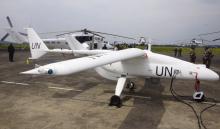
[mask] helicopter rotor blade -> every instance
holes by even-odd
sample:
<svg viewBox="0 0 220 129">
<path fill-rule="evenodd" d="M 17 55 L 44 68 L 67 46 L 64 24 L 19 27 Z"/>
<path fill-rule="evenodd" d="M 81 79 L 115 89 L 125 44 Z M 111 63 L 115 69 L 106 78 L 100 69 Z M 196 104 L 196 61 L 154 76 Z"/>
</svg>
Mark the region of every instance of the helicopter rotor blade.
<svg viewBox="0 0 220 129">
<path fill-rule="evenodd" d="M 13 24 L 12 23 L 9 16 L 6 17 L 6 18 L 10 27 L 13 28 Z"/>
<path fill-rule="evenodd" d="M 27 34 L 22 32 L 17 32 L 20 34 L 24 36 L 27 36 Z"/>
<path fill-rule="evenodd" d="M 136 40 L 135 38 L 124 36 L 119 35 L 115 34 L 108 33 L 95 31 L 91 31 L 91 32 L 96 33 L 107 35 L 111 35 L 112 36 L 124 38 Z"/>
<path fill-rule="evenodd" d="M 9 33 L 6 33 L 1 39 L 1 41 L 4 41 L 9 35 Z"/>
<path fill-rule="evenodd" d="M 216 38 L 218 39 L 214 39 L 211 41 L 216 41 L 220 40 L 220 38 Z"/>
<path fill-rule="evenodd" d="M 85 28 L 85 29 L 73 31 L 68 31 L 68 32 L 56 35 L 56 36 L 60 36 L 73 33 L 80 32 L 85 33 L 83 34 L 88 34 L 89 33 L 95 35 L 99 37 L 106 38 L 103 36 L 99 34 L 114 36 L 115 37 L 125 38 L 128 39 L 137 40 L 135 38 L 124 36 L 119 35 L 115 34 L 108 33 L 95 31 L 89 30 Z"/>
</svg>

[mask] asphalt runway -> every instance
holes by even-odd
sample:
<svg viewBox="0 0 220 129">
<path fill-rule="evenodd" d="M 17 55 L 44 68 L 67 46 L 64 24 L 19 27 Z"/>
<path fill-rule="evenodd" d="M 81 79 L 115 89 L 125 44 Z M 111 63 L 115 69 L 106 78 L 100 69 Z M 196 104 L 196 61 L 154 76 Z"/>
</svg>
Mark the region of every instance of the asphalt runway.
<svg viewBox="0 0 220 129">
<path fill-rule="evenodd" d="M 73 58 L 73 55 L 63 55 L 61 54 L 47 55 L 37 61 L 26 64 L 26 60 L 29 55 L 29 51 L 16 51 L 15 56 L 15 62 L 12 63 L 8 62 L 8 53 L 5 51 L 0 51 L 0 129 L 198 129 L 197 120 L 191 109 L 187 106 L 179 102 L 173 98 L 169 90 L 170 83 L 170 79 L 150 80 L 152 79 L 147 79 L 146 84 L 143 78 L 133 79 L 137 87 L 135 92 L 130 92 L 125 88 L 122 95 L 123 105 L 121 108 L 111 107 L 108 106 L 109 100 L 114 93 L 116 82 L 107 80 L 98 75 L 93 69 L 68 76 L 50 77 L 52 76 L 36 76 L 20 75 L 19 73 L 33 68 L 35 64 L 41 65 L 62 60 Z M 214 102 L 209 99 L 204 103 L 196 103 L 192 101 L 192 95 L 194 91 L 194 81 L 184 80 L 175 80 L 173 85 L 176 92 L 184 97 L 181 98 L 192 104 L 198 113 L 203 109 Z M 220 105 L 218 101 L 216 106 L 203 113 L 203 121 L 208 129 L 220 129 Z M 201 81 L 201 87 L 207 97 L 214 98 L 220 101 L 220 81 L 215 82 Z M 220 57 L 215 56 L 213 62 L 212 68 L 219 73 L 220 65 Z M 187 57 L 182 57 L 183 59 L 187 59 Z"/>
</svg>

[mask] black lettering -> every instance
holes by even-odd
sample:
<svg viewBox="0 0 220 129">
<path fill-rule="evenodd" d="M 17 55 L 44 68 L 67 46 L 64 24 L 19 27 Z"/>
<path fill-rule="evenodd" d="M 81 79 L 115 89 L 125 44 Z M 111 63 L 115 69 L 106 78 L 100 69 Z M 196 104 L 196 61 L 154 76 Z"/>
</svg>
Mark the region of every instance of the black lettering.
<svg viewBox="0 0 220 129">
<path fill-rule="evenodd" d="M 162 73 L 158 74 L 158 66 L 156 66 L 156 75 L 158 76 L 162 76 L 163 75 L 164 67 L 162 67 L 161 72 Z"/>
<path fill-rule="evenodd" d="M 41 43 L 37 43 L 37 48 L 40 49 Z"/>
<path fill-rule="evenodd" d="M 40 49 L 41 43 L 32 43 L 31 47 L 33 48 L 31 49 Z"/>
<path fill-rule="evenodd" d="M 165 67 L 165 77 L 167 75 L 167 71 L 170 77 L 172 76 L 172 68 L 173 70 L 172 66 L 169 72 L 169 68 L 167 67 Z"/>
<path fill-rule="evenodd" d="M 34 49 L 34 43 L 33 42 L 31 46 L 33 46 L 30 48 Z"/>
</svg>

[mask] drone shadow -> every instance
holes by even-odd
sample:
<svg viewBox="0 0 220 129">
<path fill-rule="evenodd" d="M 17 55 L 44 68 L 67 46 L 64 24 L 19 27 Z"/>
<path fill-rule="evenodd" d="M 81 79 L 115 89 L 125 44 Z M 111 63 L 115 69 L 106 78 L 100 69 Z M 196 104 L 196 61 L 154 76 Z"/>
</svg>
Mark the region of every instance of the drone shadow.
<svg viewBox="0 0 220 129">
<path fill-rule="evenodd" d="M 148 128 L 152 129 L 156 129 L 158 126 L 165 111 L 165 109 L 164 105 L 162 101 L 162 91 L 164 90 L 163 86 L 161 86 L 160 80 L 157 80 L 156 82 L 150 79 L 146 79 L 145 84 L 145 86 L 138 90 L 135 95 L 142 96 L 146 96 L 146 95 L 151 97 L 150 101 L 147 99 L 134 98 L 133 106 L 134 106 L 130 111 L 125 119 L 120 126 L 119 129 L 135 129 L 133 128 L 144 129 Z M 132 96 L 126 96 L 126 94 L 124 99 L 123 97 L 123 101 L 129 100 L 128 99 Z"/>
</svg>

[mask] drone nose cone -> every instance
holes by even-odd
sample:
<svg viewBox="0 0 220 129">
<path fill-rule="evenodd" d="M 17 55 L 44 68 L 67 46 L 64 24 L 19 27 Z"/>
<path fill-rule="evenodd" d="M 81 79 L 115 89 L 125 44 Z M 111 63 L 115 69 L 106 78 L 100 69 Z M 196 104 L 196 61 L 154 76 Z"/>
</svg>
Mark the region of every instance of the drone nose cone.
<svg viewBox="0 0 220 129">
<path fill-rule="evenodd" d="M 219 75 L 215 72 L 212 70 L 205 67 L 201 67 L 199 71 L 198 72 L 198 79 L 205 80 L 214 81 L 218 81 L 219 79 Z"/>
<path fill-rule="evenodd" d="M 217 81 L 218 79 L 219 81 L 219 75 L 218 74 L 214 72 L 213 75 L 213 79 Z"/>
<path fill-rule="evenodd" d="M 22 72 L 19 74 L 40 74 L 38 70 L 37 69 L 33 69 L 28 71 Z"/>
<path fill-rule="evenodd" d="M 208 68 L 208 72 L 206 73 L 207 75 L 206 76 L 210 79 L 208 80 L 218 81 L 219 79 L 219 75 L 215 72 L 209 69 Z"/>
</svg>

